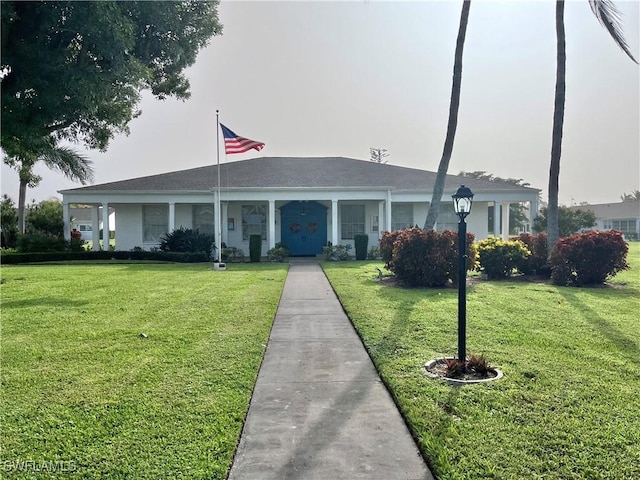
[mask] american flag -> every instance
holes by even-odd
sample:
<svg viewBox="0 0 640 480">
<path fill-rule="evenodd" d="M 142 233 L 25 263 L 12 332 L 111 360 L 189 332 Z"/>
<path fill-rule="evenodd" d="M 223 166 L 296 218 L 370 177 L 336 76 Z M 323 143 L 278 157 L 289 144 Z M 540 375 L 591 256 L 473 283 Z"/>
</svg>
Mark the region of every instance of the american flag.
<svg viewBox="0 0 640 480">
<path fill-rule="evenodd" d="M 265 146 L 265 143 L 249 139 L 239 136 L 222 124 L 220 124 L 223 133 L 225 144 L 225 150 L 226 154 L 231 154 L 242 153 L 252 149 L 259 151 Z"/>
</svg>

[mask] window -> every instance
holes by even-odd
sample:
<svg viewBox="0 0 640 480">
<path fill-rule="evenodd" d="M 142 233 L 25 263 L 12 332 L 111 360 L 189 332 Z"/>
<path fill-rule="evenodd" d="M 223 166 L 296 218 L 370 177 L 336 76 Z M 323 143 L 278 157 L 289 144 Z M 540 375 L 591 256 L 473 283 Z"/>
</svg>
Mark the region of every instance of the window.
<svg viewBox="0 0 640 480">
<path fill-rule="evenodd" d="M 201 234 L 214 235 L 214 210 L 212 205 L 195 205 L 192 207 L 193 217 L 193 230 L 198 230 Z"/>
<path fill-rule="evenodd" d="M 364 205 L 341 205 L 341 236 L 342 240 L 352 240 L 356 234 L 365 234 L 365 209 Z"/>
<path fill-rule="evenodd" d="M 155 205 L 143 205 L 143 242 L 153 242 L 158 243 L 161 236 L 168 233 L 168 213 L 169 209 L 167 204 L 159 204 Z"/>
<path fill-rule="evenodd" d="M 440 232 L 447 230 L 457 231 L 458 227 L 458 223 L 459 219 L 454 210 L 453 202 L 444 202 L 440 204 L 440 209 L 436 225 L 436 230 Z"/>
<path fill-rule="evenodd" d="M 620 219 L 618 220 L 606 220 L 604 223 L 605 228 L 611 229 L 619 231 L 625 235 L 628 235 L 636 233 L 636 219 Z"/>
<path fill-rule="evenodd" d="M 405 229 L 406 228 L 410 228 L 414 226 L 413 219 L 413 204 L 392 204 L 391 213 L 392 211 L 392 231 Z"/>
<path fill-rule="evenodd" d="M 267 234 L 266 223 L 266 205 L 256 205 L 242 205 L 242 235 L 243 241 L 248 241 L 251 234 L 258 234 L 262 236 L 262 241 L 266 241 Z"/>
<path fill-rule="evenodd" d="M 371 231 L 374 232 L 378 232 L 379 230 L 379 216 L 376 215 L 371 217 Z"/>
<path fill-rule="evenodd" d="M 79 224 L 79 231 L 84 232 L 91 232 L 92 230 L 92 225 Z"/>
</svg>

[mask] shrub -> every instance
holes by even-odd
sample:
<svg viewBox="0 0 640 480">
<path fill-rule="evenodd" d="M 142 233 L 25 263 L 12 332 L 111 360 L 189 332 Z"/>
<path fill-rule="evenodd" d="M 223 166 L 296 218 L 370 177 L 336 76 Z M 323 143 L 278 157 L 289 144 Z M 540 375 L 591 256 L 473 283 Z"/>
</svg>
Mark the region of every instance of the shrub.
<svg viewBox="0 0 640 480">
<path fill-rule="evenodd" d="M 554 246 L 550 256 L 550 263 L 552 271 L 551 279 L 554 284 L 579 286 L 593 284 L 602 284 L 609 278 L 621 271 L 630 268 L 625 259 L 628 252 L 628 246 L 620 232 L 616 231 L 592 231 L 581 234 L 577 234 L 559 239 Z"/>
<path fill-rule="evenodd" d="M 373 246 L 368 249 L 367 255 L 367 259 L 370 260 L 375 260 L 380 258 L 380 251 L 379 247 Z"/>
<path fill-rule="evenodd" d="M 328 245 L 323 248 L 323 253 L 327 261 L 345 261 L 350 259 L 349 251 L 351 250 L 351 245 L 347 244 L 348 245 L 336 245 L 338 246 Z"/>
<path fill-rule="evenodd" d="M 491 237 L 478 243 L 479 268 L 491 278 L 505 278 L 511 275 L 514 269 L 523 264 L 530 254 L 530 252 L 524 244 L 518 240 L 512 240 L 506 241 L 496 237 Z"/>
<path fill-rule="evenodd" d="M 24 234 L 18 234 L 16 248 L 18 252 L 22 253 L 43 252 L 61 252 L 65 250 L 67 245 L 64 238 L 43 233 L 37 232 L 36 233 Z"/>
<path fill-rule="evenodd" d="M 378 241 L 379 246 L 379 250 L 382 261 L 384 261 L 387 268 L 389 267 L 389 263 L 392 258 L 393 249 L 393 245 L 395 241 L 401 230 L 391 232 L 387 231 L 382 232 L 382 237 Z"/>
<path fill-rule="evenodd" d="M 22 253 L 7 253 L 3 250 L 1 260 L 3 264 L 11 264 L 78 260 L 93 261 L 98 260 L 151 261 L 162 261 L 182 263 L 186 263 L 207 262 L 207 256 L 206 252 L 192 253 L 168 252 L 156 251 L 146 251 L 114 251 L 52 252 Z"/>
<path fill-rule="evenodd" d="M 262 239 L 261 235 L 257 234 L 253 234 L 249 236 L 249 250 L 250 262 L 260 262 L 262 246 Z"/>
<path fill-rule="evenodd" d="M 547 234 L 543 232 L 536 235 L 532 235 L 528 233 L 521 233 L 516 239 L 525 244 L 531 253 L 517 268 L 520 272 L 526 275 L 530 275 L 534 274 L 544 276 L 548 278 L 551 274 L 551 270 L 548 262 L 547 239 Z"/>
<path fill-rule="evenodd" d="M 367 250 L 369 239 L 368 235 L 364 234 L 354 234 L 355 256 L 356 260 L 365 260 L 367 255 Z"/>
<path fill-rule="evenodd" d="M 285 258 L 289 257 L 289 252 L 286 246 L 277 243 L 275 247 L 267 251 L 267 255 L 269 259 L 269 261 L 274 262 L 283 262 Z"/>
<path fill-rule="evenodd" d="M 243 263 L 245 259 L 245 255 L 243 250 L 239 248 L 235 247 L 223 247 L 221 254 L 222 260 L 226 262 L 234 262 Z"/>
<path fill-rule="evenodd" d="M 161 237 L 160 240 L 159 250 L 165 252 L 197 253 L 202 252 L 206 253 L 209 260 L 213 251 L 212 246 L 214 243 L 214 235 L 203 234 L 196 230 L 181 227 Z"/>
<path fill-rule="evenodd" d="M 424 231 L 416 227 L 392 233 L 395 237 L 391 258 L 386 267 L 393 272 L 399 279 L 412 286 L 440 287 L 446 285 L 449 281 L 456 282 L 458 278 L 458 258 L 457 233 L 448 230 L 440 233 L 433 230 Z M 473 246 L 474 235 L 467 233 L 467 270 L 475 265 L 475 250 Z"/>
</svg>

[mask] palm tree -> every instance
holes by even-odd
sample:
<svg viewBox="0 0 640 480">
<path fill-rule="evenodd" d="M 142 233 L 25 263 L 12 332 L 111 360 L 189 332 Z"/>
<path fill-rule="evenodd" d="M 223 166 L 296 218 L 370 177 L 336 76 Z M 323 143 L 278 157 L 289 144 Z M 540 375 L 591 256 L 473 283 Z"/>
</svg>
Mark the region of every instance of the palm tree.
<svg viewBox="0 0 640 480">
<path fill-rule="evenodd" d="M 552 140 L 548 195 L 548 209 L 547 213 L 548 229 L 548 247 L 549 253 L 559 236 L 558 213 L 558 188 L 563 129 L 566 83 L 565 85 L 566 63 L 565 34 L 564 21 L 564 0 L 557 0 L 556 7 L 557 65 Z M 610 34 L 616 43 L 634 62 L 638 63 L 633 56 L 623 35 L 620 19 L 620 14 L 612 0 L 589 0 L 591 10 L 599 21 Z"/>
<path fill-rule="evenodd" d="M 25 153 L 18 157 L 5 158 L 5 162 L 18 170 L 20 184 L 19 188 L 18 211 L 18 225 L 20 233 L 25 233 L 25 223 L 26 193 L 27 187 L 36 187 L 42 178 L 33 173 L 33 168 L 37 162 L 41 161 L 51 169 L 60 171 L 66 177 L 85 185 L 93 180 L 93 173 L 92 162 L 69 147 L 58 146 L 52 139 L 43 139 L 38 145 L 37 154 L 31 152 Z"/>
<path fill-rule="evenodd" d="M 464 0 L 462 6 L 459 29 L 454 57 L 454 69 L 447 131 L 442 156 L 439 165 L 433 191 L 432 199 L 424 226 L 424 230 L 433 229 L 439 213 L 441 200 L 443 194 L 445 181 L 452 153 L 456 131 L 461 89 L 463 52 L 471 0 Z"/>
</svg>

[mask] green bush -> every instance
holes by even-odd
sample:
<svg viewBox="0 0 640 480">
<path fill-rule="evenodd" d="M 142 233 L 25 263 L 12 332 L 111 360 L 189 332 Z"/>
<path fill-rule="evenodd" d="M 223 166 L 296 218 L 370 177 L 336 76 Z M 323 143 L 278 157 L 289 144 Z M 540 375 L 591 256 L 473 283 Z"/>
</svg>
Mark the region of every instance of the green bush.
<svg viewBox="0 0 640 480">
<path fill-rule="evenodd" d="M 7 253 L 3 250 L 0 258 L 3 265 L 13 264 L 45 262 L 75 261 L 115 260 L 134 261 L 160 261 L 180 263 L 195 263 L 208 261 L 208 256 L 205 252 L 193 253 L 166 252 L 158 251 L 104 251 L 62 252 Z"/>
<path fill-rule="evenodd" d="M 161 237 L 160 242 L 159 249 L 164 252 L 197 253 L 203 252 L 207 254 L 208 258 L 216 251 L 211 247 L 215 244 L 214 235 L 202 234 L 197 230 L 189 229 L 181 227 Z"/>
<path fill-rule="evenodd" d="M 23 234 L 18 234 L 16 248 L 17 251 L 21 253 L 44 252 L 61 252 L 66 250 L 67 244 L 63 237 L 50 235 L 45 233 L 35 232 L 37 233 Z"/>
<path fill-rule="evenodd" d="M 382 236 L 378 241 L 379 247 L 379 251 L 382 261 L 384 261 L 387 267 L 392 258 L 393 250 L 393 245 L 397 237 L 401 231 L 397 230 L 398 231 L 383 231 Z"/>
<path fill-rule="evenodd" d="M 367 255 L 367 259 L 370 260 L 376 260 L 380 258 L 380 251 L 379 247 L 375 246 L 373 246 L 368 249 Z"/>
<path fill-rule="evenodd" d="M 521 264 L 517 265 L 517 270 L 526 275 L 530 275 L 534 274 L 543 276 L 547 278 L 551 277 L 551 269 L 548 263 L 547 238 L 547 234 L 543 232 L 536 235 L 532 235 L 528 233 L 521 233 L 516 239 L 525 244 L 531 253 Z"/>
<path fill-rule="evenodd" d="M 285 245 L 279 243 L 273 248 L 268 250 L 267 253 L 270 262 L 283 262 L 285 258 L 289 257 L 289 251 Z"/>
<path fill-rule="evenodd" d="M 262 239 L 261 235 L 257 234 L 253 234 L 249 236 L 249 250 L 250 262 L 260 262 L 262 246 Z"/>
<path fill-rule="evenodd" d="M 609 278 L 621 271 L 629 268 L 626 259 L 628 251 L 628 245 L 619 231 L 591 231 L 582 234 L 578 234 L 559 239 L 554 246 L 549 259 L 552 271 L 551 279 L 554 284 L 561 285 L 577 286 L 603 283 Z"/>
<path fill-rule="evenodd" d="M 369 239 L 368 235 L 364 234 L 354 234 L 355 256 L 356 260 L 365 260 L 367 256 L 367 250 Z"/>
<path fill-rule="evenodd" d="M 496 237 L 491 237 L 481 241 L 477 244 L 478 254 L 479 269 L 493 279 L 505 278 L 511 275 L 513 271 L 523 264 L 531 254 L 525 244 L 518 240 L 510 240 L 506 241 Z"/>
<path fill-rule="evenodd" d="M 323 253 L 327 261 L 345 261 L 350 259 L 349 251 L 352 249 L 350 244 L 345 245 L 336 245 L 338 246 L 328 245 L 323 248 Z"/>
<path fill-rule="evenodd" d="M 387 234 L 394 237 L 391 259 L 387 263 L 386 267 L 391 271 L 401 280 L 411 286 L 440 287 L 444 286 L 451 282 L 456 282 L 458 278 L 458 233 L 447 230 L 441 233 L 431 230 L 426 232 L 419 228 L 415 227 Z M 473 246 L 474 236 L 468 232 L 467 237 L 467 270 L 473 268 L 475 264 L 475 250 Z M 388 237 L 384 242 L 387 249 Z"/>
<path fill-rule="evenodd" d="M 222 260 L 226 262 L 239 263 L 243 263 L 245 259 L 245 255 L 243 250 L 239 248 L 235 247 L 223 247 L 221 254 Z"/>
</svg>

